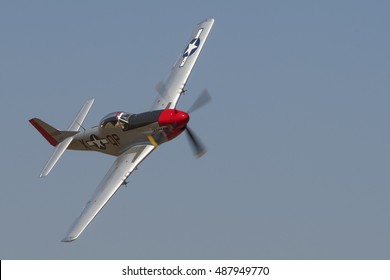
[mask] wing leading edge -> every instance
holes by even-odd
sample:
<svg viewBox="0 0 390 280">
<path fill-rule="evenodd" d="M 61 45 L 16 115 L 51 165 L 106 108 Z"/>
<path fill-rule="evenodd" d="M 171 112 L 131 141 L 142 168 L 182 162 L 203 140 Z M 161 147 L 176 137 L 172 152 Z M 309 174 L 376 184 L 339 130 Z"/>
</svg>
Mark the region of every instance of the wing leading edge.
<svg viewBox="0 0 390 280">
<path fill-rule="evenodd" d="M 132 147 L 117 158 L 97 188 L 93 196 L 87 203 L 80 216 L 75 221 L 62 241 L 65 242 L 70 242 L 75 240 L 84 230 L 120 187 L 124 181 L 132 172 L 155 148 L 153 145 L 137 145 Z"/>
<path fill-rule="evenodd" d="M 181 53 L 177 61 L 173 67 L 166 81 L 164 82 L 160 82 L 156 87 L 159 94 L 152 105 L 152 110 L 167 109 L 174 109 L 182 93 L 193 68 L 202 49 L 212 27 L 214 23 L 214 19 L 210 18 L 198 24 L 192 35 L 190 40 Z"/>
</svg>

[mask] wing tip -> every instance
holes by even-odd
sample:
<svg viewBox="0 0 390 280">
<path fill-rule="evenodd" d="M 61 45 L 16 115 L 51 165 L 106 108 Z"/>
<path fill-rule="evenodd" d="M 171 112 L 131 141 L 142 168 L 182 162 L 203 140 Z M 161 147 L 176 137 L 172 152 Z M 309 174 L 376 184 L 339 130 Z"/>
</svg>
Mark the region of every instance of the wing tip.
<svg viewBox="0 0 390 280">
<path fill-rule="evenodd" d="M 94 103 L 95 99 L 96 98 L 92 98 L 88 100 L 85 102 L 91 105 Z"/>
<path fill-rule="evenodd" d="M 196 154 L 196 158 L 198 158 L 198 159 L 202 157 L 207 151 L 208 150 L 204 150 L 200 151 L 200 152 Z"/>
<path fill-rule="evenodd" d="M 77 239 L 77 237 L 73 236 L 67 236 L 60 241 L 62 242 L 71 242 Z"/>
<path fill-rule="evenodd" d="M 200 25 L 204 23 L 211 22 L 209 23 L 214 24 L 215 20 L 215 18 L 211 17 L 212 18 L 208 18 L 198 24 Z"/>
</svg>

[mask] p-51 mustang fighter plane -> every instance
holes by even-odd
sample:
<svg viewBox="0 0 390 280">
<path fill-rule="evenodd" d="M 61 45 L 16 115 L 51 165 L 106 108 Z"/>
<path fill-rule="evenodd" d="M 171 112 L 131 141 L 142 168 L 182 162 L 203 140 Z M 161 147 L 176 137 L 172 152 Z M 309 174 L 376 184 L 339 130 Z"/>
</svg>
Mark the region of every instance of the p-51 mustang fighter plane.
<svg viewBox="0 0 390 280">
<path fill-rule="evenodd" d="M 42 171 L 40 177 L 47 176 L 66 149 L 77 150 L 95 151 L 112 155 L 117 157 L 113 165 L 107 173 L 91 198 L 62 241 L 67 242 L 75 240 L 84 230 L 119 188 L 126 183 L 126 179 L 137 167 L 157 146 L 174 138 L 186 131 L 195 154 L 199 156 L 205 153 L 205 148 L 187 125 L 189 121 L 189 113 L 202 106 L 211 99 L 205 90 L 186 113 L 176 109 L 177 102 L 184 91 L 186 83 L 214 23 L 214 19 L 210 18 L 199 24 L 192 35 L 191 39 L 184 49 L 165 82 L 160 82 L 156 87 L 158 94 L 150 111 L 137 114 L 132 114 L 125 112 L 116 112 L 109 114 L 102 119 L 99 125 L 85 131 L 79 130 L 94 101 L 93 99 L 86 102 L 67 131 L 60 131 L 41 120 L 37 118 L 29 119 L 31 123 L 55 149 L 51 157 Z"/>
</svg>

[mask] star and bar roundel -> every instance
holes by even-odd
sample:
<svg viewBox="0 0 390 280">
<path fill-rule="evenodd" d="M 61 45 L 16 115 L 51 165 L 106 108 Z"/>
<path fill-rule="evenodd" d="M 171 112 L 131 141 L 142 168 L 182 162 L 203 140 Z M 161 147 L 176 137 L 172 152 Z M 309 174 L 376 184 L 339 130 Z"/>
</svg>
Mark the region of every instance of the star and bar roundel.
<svg viewBox="0 0 390 280">
<path fill-rule="evenodd" d="M 196 35 L 190 42 L 186 48 L 183 54 L 183 58 L 179 67 L 183 67 L 185 64 L 189 56 L 191 56 L 198 48 L 200 44 L 200 40 L 199 36 L 200 36 L 203 30 L 203 28 L 202 28 L 200 29 L 199 29 Z"/>
<path fill-rule="evenodd" d="M 104 138 L 99 138 L 95 135 L 93 133 L 90 137 L 90 141 L 85 142 L 90 146 L 95 146 L 100 149 L 106 149 L 106 146 L 109 142 Z"/>
</svg>

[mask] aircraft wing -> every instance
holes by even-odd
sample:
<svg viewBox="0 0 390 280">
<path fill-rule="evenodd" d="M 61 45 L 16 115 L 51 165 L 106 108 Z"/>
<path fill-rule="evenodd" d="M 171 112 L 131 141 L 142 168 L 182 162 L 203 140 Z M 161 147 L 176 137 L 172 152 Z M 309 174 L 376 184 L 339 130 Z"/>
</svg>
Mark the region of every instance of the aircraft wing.
<svg viewBox="0 0 390 280">
<path fill-rule="evenodd" d="M 65 242 L 69 242 L 75 240 L 84 230 L 114 194 L 120 187 L 126 179 L 132 172 L 154 149 L 154 145 L 137 145 L 130 148 L 116 159 L 110 170 L 109 170 L 91 198 L 86 205 L 81 214 L 75 221 L 68 232 L 66 236 L 62 241 Z"/>
<path fill-rule="evenodd" d="M 213 17 L 198 24 L 192 35 L 190 40 L 183 50 L 165 82 L 160 82 L 156 87 L 159 94 L 153 104 L 151 110 L 170 109 L 174 109 L 181 95 L 184 91 L 184 88 L 200 53 L 212 27 L 214 22 Z"/>
</svg>

